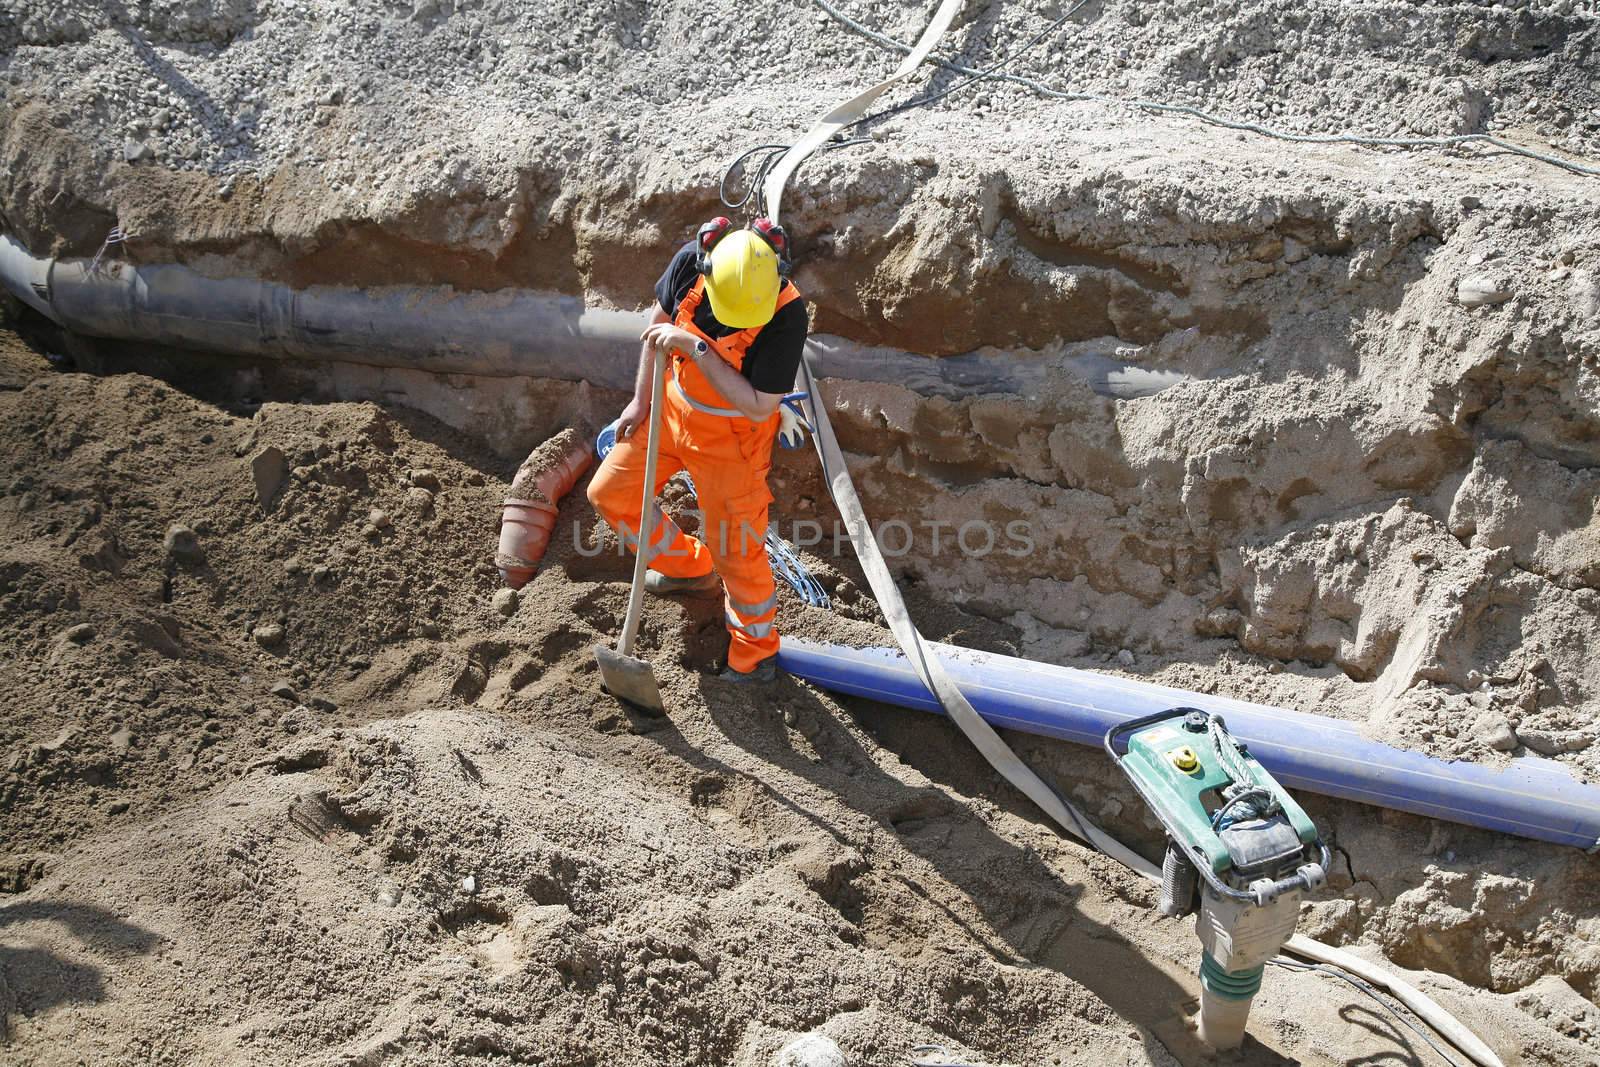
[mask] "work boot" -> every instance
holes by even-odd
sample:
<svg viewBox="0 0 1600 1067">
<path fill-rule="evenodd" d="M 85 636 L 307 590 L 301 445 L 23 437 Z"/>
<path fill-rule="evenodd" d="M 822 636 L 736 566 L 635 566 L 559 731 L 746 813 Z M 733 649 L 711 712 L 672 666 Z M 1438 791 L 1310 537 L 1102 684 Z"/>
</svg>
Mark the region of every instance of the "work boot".
<svg viewBox="0 0 1600 1067">
<path fill-rule="evenodd" d="M 776 654 L 760 661 L 750 672 L 741 672 L 728 665 L 718 676 L 718 680 L 740 684 L 750 684 L 763 685 L 775 682 L 777 673 Z"/>
<path fill-rule="evenodd" d="M 644 587 L 649 592 L 656 595 L 685 595 L 707 597 L 717 595 L 721 590 L 720 580 L 714 570 L 704 575 L 678 578 L 667 576 L 653 570 L 646 573 Z"/>
</svg>

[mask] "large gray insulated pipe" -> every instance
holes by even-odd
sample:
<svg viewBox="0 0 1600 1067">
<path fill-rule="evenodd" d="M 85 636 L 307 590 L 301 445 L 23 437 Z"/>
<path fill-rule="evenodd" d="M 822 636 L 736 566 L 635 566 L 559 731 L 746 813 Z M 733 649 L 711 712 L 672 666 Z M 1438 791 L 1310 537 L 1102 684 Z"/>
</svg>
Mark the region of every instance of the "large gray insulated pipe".
<svg viewBox="0 0 1600 1067">
<path fill-rule="evenodd" d="M 615 388 L 631 388 L 642 319 L 635 313 L 588 307 L 578 298 L 521 291 L 459 293 L 451 289 L 314 287 L 300 289 L 257 279 L 208 277 L 183 266 L 108 263 L 91 273 L 87 260 L 37 260 L 8 236 L 0 240 L 0 278 L 6 288 L 65 328 L 87 336 L 151 342 L 248 356 L 351 361 L 448 373 L 580 379 Z"/>
<path fill-rule="evenodd" d="M 0 237 L 0 284 L 33 309 L 60 323 L 49 301 L 49 269 L 54 261 L 36 258 L 8 235 Z"/>
<path fill-rule="evenodd" d="M 520 289 L 462 293 L 449 287 L 379 287 L 314 286 L 303 289 L 251 278 L 214 278 L 180 265 L 142 265 L 114 260 L 91 272 L 89 261 L 36 258 L 9 235 L 0 236 L 0 285 L 63 327 L 85 336 L 150 342 L 251 357 L 336 360 L 443 373 L 554 378 L 625 390 L 633 386 L 640 333 L 647 323 L 644 314 L 586 306 L 580 298 Z M 830 335 L 812 335 L 807 354 L 816 376 L 896 384 L 925 395 L 951 397 L 1001 393 L 1033 397 L 1071 377 L 1103 395 L 1125 398 L 1149 395 L 1184 379 L 1176 372 L 1143 367 L 1118 357 L 1114 339 L 1076 344 L 1024 357 L 988 349 L 936 359 L 885 346 L 866 346 Z"/>
</svg>

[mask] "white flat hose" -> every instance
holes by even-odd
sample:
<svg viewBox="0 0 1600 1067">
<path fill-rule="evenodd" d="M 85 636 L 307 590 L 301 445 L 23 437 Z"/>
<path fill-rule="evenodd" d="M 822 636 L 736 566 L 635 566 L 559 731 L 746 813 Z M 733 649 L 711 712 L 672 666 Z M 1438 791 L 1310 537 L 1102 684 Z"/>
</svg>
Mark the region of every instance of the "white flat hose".
<svg viewBox="0 0 1600 1067">
<path fill-rule="evenodd" d="M 1160 881 L 1160 872 L 1155 865 L 1097 827 L 1026 765 L 970 703 L 929 649 L 912 621 L 866 517 L 832 427 L 809 361 L 801 360 L 801 388 L 807 393 L 816 449 L 835 504 L 845 524 L 866 579 L 897 642 L 918 677 L 940 701 L 948 715 L 997 771 L 1070 833 L 1149 880 Z M 860 117 L 881 94 L 908 76 L 925 60 L 962 5 L 963 0 L 942 0 L 914 48 L 889 77 L 830 110 L 788 150 L 769 174 L 764 193 L 771 220 L 778 223 L 783 188 L 799 164 L 831 136 Z M 1399 978 L 1357 957 L 1296 934 L 1284 947 L 1291 953 L 1342 968 L 1388 990 L 1481 1067 L 1504 1067 L 1501 1061 L 1486 1045 L 1427 995 Z"/>
<path fill-rule="evenodd" d="M 910 618 L 865 515 L 823 405 L 816 403 L 818 385 L 807 362 L 801 361 L 803 388 L 811 397 L 816 446 L 831 493 L 847 529 L 866 578 L 895 638 L 921 680 L 940 700 L 946 712 L 994 768 L 1071 833 L 1140 873 L 1158 877 L 1152 866 L 1138 854 L 1100 830 L 1028 767 L 975 709 L 946 672 L 937 656 L 933 655 Z"/>
<path fill-rule="evenodd" d="M 831 137 L 859 118 L 879 96 L 915 71 L 924 61 L 963 5 L 964 0 L 942 0 L 932 18 L 915 45 L 889 77 L 838 105 L 824 115 L 796 142 L 788 149 L 769 173 L 763 193 L 772 221 L 778 222 L 782 195 L 786 183 L 800 163 Z"/>
</svg>

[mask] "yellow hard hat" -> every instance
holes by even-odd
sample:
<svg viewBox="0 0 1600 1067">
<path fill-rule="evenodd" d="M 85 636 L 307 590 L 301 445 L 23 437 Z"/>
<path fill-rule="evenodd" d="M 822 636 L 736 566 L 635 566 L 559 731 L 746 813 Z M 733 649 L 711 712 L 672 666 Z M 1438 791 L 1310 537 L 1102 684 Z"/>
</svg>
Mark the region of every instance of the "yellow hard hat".
<svg viewBox="0 0 1600 1067">
<path fill-rule="evenodd" d="M 762 326 L 773 318 L 781 284 L 778 255 L 770 245 L 757 234 L 747 229 L 731 231 L 717 241 L 710 254 L 710 269 L 706 276 L 706 290 L 714 317 L 724 325 L 737 330 Z"/>
</svg>

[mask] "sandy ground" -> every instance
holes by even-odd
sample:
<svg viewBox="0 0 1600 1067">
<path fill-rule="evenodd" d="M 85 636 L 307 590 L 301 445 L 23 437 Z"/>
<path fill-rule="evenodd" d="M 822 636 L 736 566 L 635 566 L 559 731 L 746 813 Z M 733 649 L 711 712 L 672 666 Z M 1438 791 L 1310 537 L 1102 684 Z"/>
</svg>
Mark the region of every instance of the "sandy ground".
<svg viewBox="0 0 1600 1067">
<path fill-rule="evenodd" d="M 564 503 L 558 547 L 506 616 L 495 607 L 494 518 L 523 454 L 546 435 L 614 412 L 617 398 L 568 383 L 240 361 L 218 353 L 91 350 L 23 317 L 0 335 L 0 1014 L 7 1061 L 766 1063 L 790 1035 L 822 1029 L 860 1063 L 902 1063 L 922 1041 L 995 1064 L 1203 1061 L 1181 1018 L 1195 995 L 1193 933 L 1150 914 L 1147 890 L 1052 834 L 939 720 L 831 698 L 792 681 L 758 701 L 705 679 L 725 640 L 713 606 L 653 603 L 643 639 L 669 678 L 671 721 L 633 721 L 598 693 L 588 646 L 615 631 L 626 569 L 579 495 Z M 1034 521 L 1047 533 L 1025 560 L 952 558 L 919 541 L 896 566 L 916 617 L 931 637 L 1353 719 L 1392 744 L 1493 764 L 1540 753 L 1600 775 L 1600 233 L 1591 178 L 1480 147 L 1418 152 L 1288 144 L 1108 100 L 1162 99 L 1303 133 L 1494 134 L 1579 162 L 1600 154 L 1595 15 L 1585 3 L 1105 3 L 1087 5 L 1008 69 L 1094 99 L 1062 100 L 992 81 L 864 127 L 868 140 L 808 161 L 785 201 L 816 328 L 856 343 L 1004 365 L 1013 381 L 827 381 L 831 414 L 874 519 Z M 95 255 L 114 224 L 137 236 L 107 255 L 290 283 L 539 289 L 635 309 L 667 254 L 718 207 L 714 184 L 731 154 L 791 133 L 895 58 L 817 4 L 243 0 L 22 0 L 0 10 L 0 227 L 39 254 Z M 1302 929 L 1412 969 L 1513 1063 L 1588 1063 L 1600 1055 L 1600 885 L 1591 856 L 1309 797 L 1339 859 Z M 1330 979 L 1272 973 L 1243 1062 L 1424 1063 L 1434 1054 Z M 1152 825 L 1099 755 L 1017 738 L 1024 755 L 1106 825 L 1153 851 Z M 1068 6 L 970 3 L 940 55 L 980 66 L 1019 47 Z M 847 554 L 809 557 L 835 597 L 832 615 L 782 604 L 786 631 L 882 642 Z M 825 493 L 803 455 L 778 462 L 779 518 L 828 518 Z M 838 10 L 901 41 L 916 36 L 926 5 L 866 0 Z M 1111 395 L 1083 367 L 1164 386 L 1135 397 Z M 944 70 L 894 98 L 953 86 Z"/>
<path fill-rule="evenodd" d="M 423 416 L 366 404 L 283 404 L 229 411 L 142 376 L 59 374 L 14 342 L 7 349 L 33 380 L 0 396 L 5 468 L 6 764 L 0 787 L 11 895 L 0 908 L 0 975 L 11 1062 L 420 1063 L 475 1056 L 490 1062 L 764 1064 L 794 1034 L 821 1030 L 859 1064 L 906 1063 L 913 1045 L 936 1043 L 975 1063 L 1208 1063 L 1188 1028 L 1198 944 L 1187 924 L 1154 917 L 1150 888 L 1055 835 L 937 720 L 868 705 L 849 706 L 793 680 L 755 698 L 705 676 L 725 642 L 714 604 L 652 602 L 642 641 L 661 670 L 672 715 L 661 723 L 632 718 L 600 692 L 589 646 L 613 631 L 625 593 L 626 562 L 610 551 L 584 556 L 596 523 L 580 493 L 569 496 L 560 518 L 585 540 L 561 539 L 508 618 L 492 607 L 494 509 L 515 468 Z M 1432 1055 L 1357 995 L 1325 978 L 1272 972 L 1240 1063 L 1375 1063 Z M 1500 995 L 1430 972 L 1415 979 L 1470 1020 L 1513 1063 L 1575 1063 L 1594 1053 L 1594 1007 L 1537 961 L 1533 978 Z M 1092 756 L 1024 742 L 1030 759 L 1101 805 L 1100 817 L 1152 845 L 1130 797 Z M 1347 809 L 1330 827 L 1363 858 L 1362 834 L 1415 848 L 1429 825 Z M 1342 879 L 1307 920 L 1332 933 L 1363 907 L 1380 924 L 1373 891 Z M 877 634 L 867 622 L 833 621 L 786 599 L 781 616 L 790 632 Z M 1003 648 L 1017 633 L 972 616 L 957 636 Z M 275 448 L 285 478 L 263 505 L 255 470 Z M 1504 842 L 1456 831 L 1462 866 Z M 1532 849 L 1525 860 L 1559 871 L 1554 850 Z M 845 598 L 852 579 L 815 561 Z M 1419 915 L 1447 898 L 1411 901 Z"/>
</svg>

